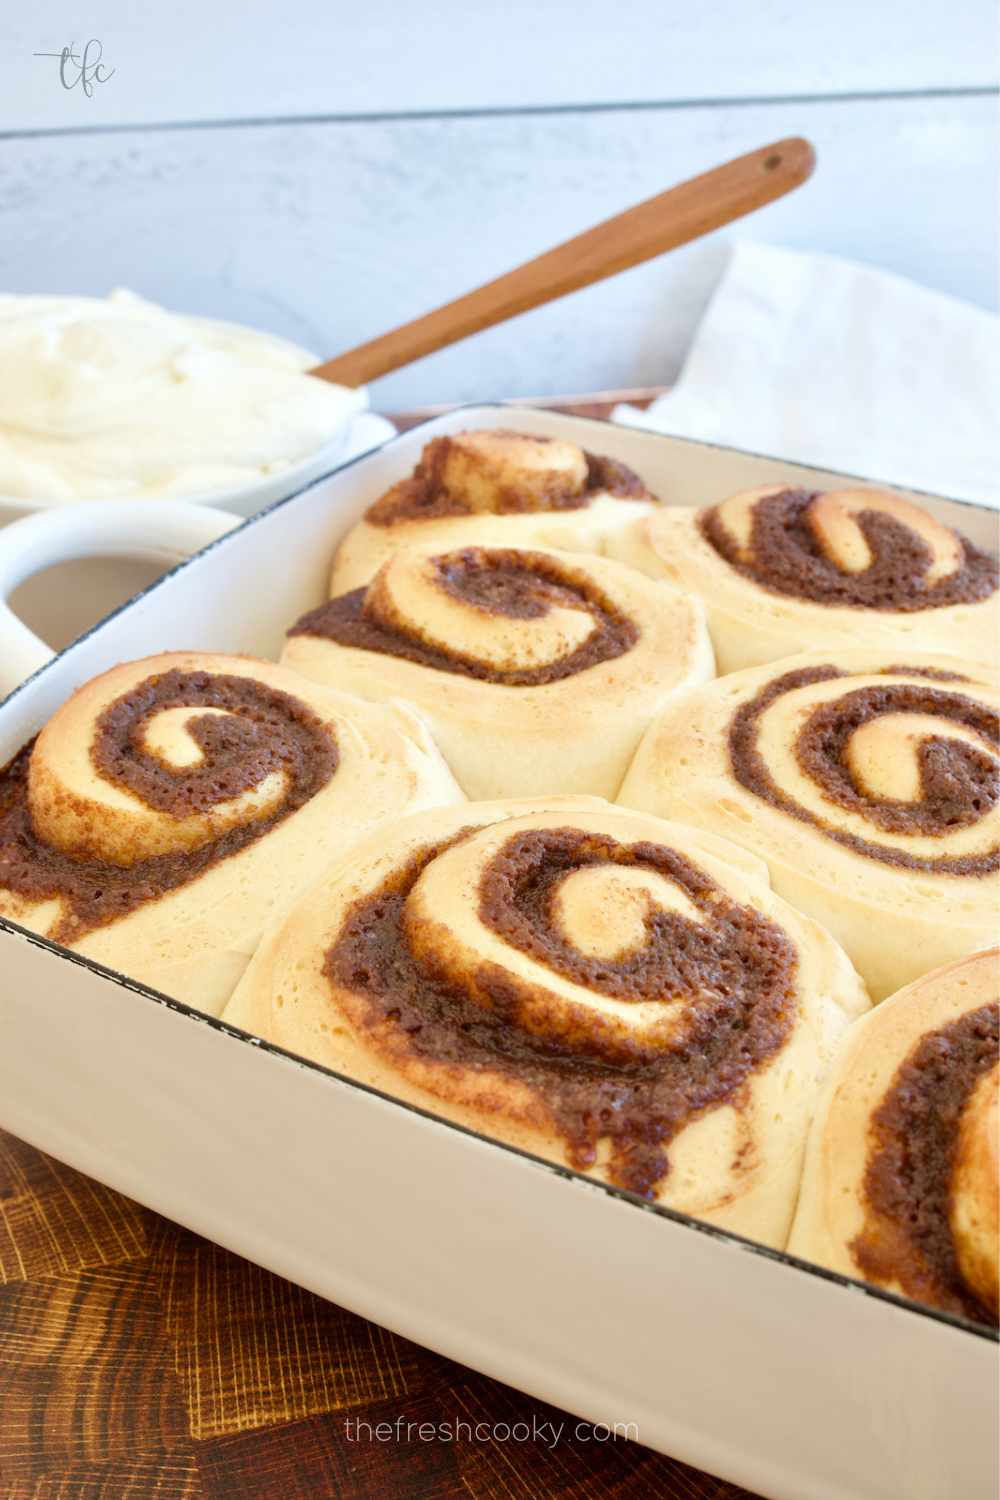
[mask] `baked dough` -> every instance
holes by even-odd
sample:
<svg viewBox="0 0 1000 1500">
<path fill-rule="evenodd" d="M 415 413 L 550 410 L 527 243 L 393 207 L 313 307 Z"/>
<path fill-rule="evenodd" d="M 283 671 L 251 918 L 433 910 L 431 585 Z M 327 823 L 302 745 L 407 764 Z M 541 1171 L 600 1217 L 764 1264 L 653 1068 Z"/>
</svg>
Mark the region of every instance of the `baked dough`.
<svg viewBox="0 0 1000 1500">
<path fill-rule="evenodd" d="M 848 953 L 877 1002 L 934 967 L 989 943 L 997 931 L 997 672 L 949 656 L 858 650 L 808 653 L 720 679 L 672 701 L 646 734 L 618 795 L 621 804 L 717 831 L 766 859 L 776 892 L 827 927 Z"/>
<path fill-rule="evenodd" d="M 444 756 L 466 794 L 475 799 L 560 792 L 614 796 L 645 727 L 671 696 L 712 676 L 713 664 L 701 603 L 605 559 L 568 552 L 467 547 L 445 551 L 432 542 L 395 552 L 368 587 L 334 600 L 303 617 L 291 631 L 281 658 L 285 665 L 307 677 L 375 701 L 406 700 L 427 719 Z"/>
<path fill-rule="evenodd" d="M 952 653 L 975 661 L 994 662 L 1000 647 L 996 557 L 981 552 L 916 505 L 878 490 L 844 490 L 823 494 L 770 486 L 738 493 L 711 509 L 661 508 L 608 538 L 606 554 L 704 598 L 719 675 L 815 648 L 879 647 Z"/>
<path fill-rule="evenodd" d="M 475 804 L 414 815 L 367 841 L 264 939 L 223 1018 L 293 1052 L 469 1128 L 771 1245 L 783 1246 L 790 1225 L 808 1120 L 836 1037 L 869 1003 L 860 980 L 830 936 L 771 894 L 761 862 L 714 836 L 615 809 L 598 799 L 558 797 Z"/>
<path fill-rule="evenodd" d="M 403 709 L 382 710 L 319 687 L 269 663 L 248 658 L 177 652 L 115 667 L 78 690 L 0 777 L 0 914 L 199 1009 L 219 1014 L 270 917 L 282 916 L 343 854 L 381 824 L 412 810 L 465 800 L 422 723 Z"/>
<path fill-rule="evenodd" d="M 334 562 L 330 592 L 333 597 L 368 583 L 397 548 L 431 540 L 443 548 L 457 544 L 509 547 L 547 547 L 601 554 L 607 536 L 650 512 L 657 504 L 635 472 L 611 459 L 588 454 L 571 441 L 496 429 L 435 438 L 427 445 L 412 477 L 397 485 L 375 503 L 342 541 Z"/>
<path fill-rule="evenodd" d="M 905 988 L 847 1030 L 842 1039 L 810 1137 L 799 1204 L 789 1245 L 791 1253 L 976 1321 L 998 1322 L 998 1172 L 998 950 L 994 947 L 948 964 Z"/>
</svg>

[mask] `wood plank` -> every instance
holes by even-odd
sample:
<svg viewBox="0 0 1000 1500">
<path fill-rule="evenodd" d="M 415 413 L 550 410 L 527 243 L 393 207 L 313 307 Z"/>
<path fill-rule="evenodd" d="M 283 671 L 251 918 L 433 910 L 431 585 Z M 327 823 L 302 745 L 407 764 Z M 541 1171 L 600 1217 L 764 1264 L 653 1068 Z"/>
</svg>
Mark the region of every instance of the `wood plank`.
<svg viewBox="0 0 1000 1500">
<path fill-rule="evenodd" d="M 414 1395 L 446 1362 L 399 1337 L 329 1303 L 168 1222 L 161 1220 L 152 1253 L 160 1296 L 193 1438 L 199 1440 L 298 1420 L 317 1414 Z"/>
<path fill-rule="evenodd" d="M 329 356 L 379 335 L 670 185 L 771 139 L 802 133 L 818 147 L 818 170 L 807 185 L 740 224 L 746 237 L 863 260 L 990 308 L 996 307 L 997 142 L 993 99 L 937 98 L 305 125 L 0 141 L 0 282 L 11 291 L 72 291 L 100 295 L 122 284 L 173 307 L 265 327 Z M 670 384 L 727 256 L 725 231 L 454 346 L 373 385 L 372 402 L 381 410 L 518 395 Z"/>
<path fill-rule="evenodd" d="M 810 0 L 703 0 L 696 5 L 679 0 L 553 0 L 505 0 L 504 5 L 433 0 L 414 6 L 399 0 L 366 0 L 365 5 L 326 5 L 317 0 L 289 0 L 277 7 L 260 0 L 174 0 L 170 6 L 135 5 L 128 0 L 97 0 L 82 12 L 74 0 L 47 0 L 46 6 L 16 6 L 7 18 L 0 130 L 66 129 L 186 121 L 316 117 L 753 98 L 996 86 L 996 12 L 991 0 L 964 0 L 959 14 L 944 0 L 845 0 L 823 7 Z M 36 57 L 91 38 L 102 44 L 105 83 L 93 83 L 90 96 L 59 83 L 59 57 Z"/>
<path fill-rule="evenodd" d="M 147 1254 L 147 1211 L 121 1195 L 86 1178 L 5 1133 L 0 1133 L 0 1283 L 10 1283 L 134 1260 Z"/>
<path fill-rule="evenodd" d="M 191 1456 L 172 1454 L 161 1458 L 143 1459 L 121 1459 L 92 1464 L 55 1464 L 40 1476 L 16 1479 L 3 1492 L 4 1500 L 207 1500 L 201 1478 Z"/>
<path fill-rule="evenodd" d="M 181 1460 L 190 1453 L 188 1428 L 157 1295 L 143 1263 L 43 1278 L 0 1288 L 0 1483 L 41 1475 L 53 1469 L 105 1464 L 121 1458 L 165 1456 L 178 1449 Z"/>
</svg>

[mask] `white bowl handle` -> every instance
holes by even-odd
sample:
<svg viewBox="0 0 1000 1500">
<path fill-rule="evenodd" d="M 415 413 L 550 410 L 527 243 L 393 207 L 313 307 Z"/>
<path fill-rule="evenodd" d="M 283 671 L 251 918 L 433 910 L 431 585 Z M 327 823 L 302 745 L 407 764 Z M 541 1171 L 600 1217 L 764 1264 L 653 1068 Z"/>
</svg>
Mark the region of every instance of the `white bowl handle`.
<svg viewBox="0 0 1000 1500">
<path fill-rule="evenodd" d="M 69 560 L 90 557 L 124 557 L 161 563 L 165 569 L 187 558 L 242 522 L 242 518 L 227 511 L 176 501 L 101 500 L 49 508 L 0 528 L 0 699 L 54 657 L 54 653 L 7 607 L 7 598 L 24 581 L 47 567 Z"/>
</svg>

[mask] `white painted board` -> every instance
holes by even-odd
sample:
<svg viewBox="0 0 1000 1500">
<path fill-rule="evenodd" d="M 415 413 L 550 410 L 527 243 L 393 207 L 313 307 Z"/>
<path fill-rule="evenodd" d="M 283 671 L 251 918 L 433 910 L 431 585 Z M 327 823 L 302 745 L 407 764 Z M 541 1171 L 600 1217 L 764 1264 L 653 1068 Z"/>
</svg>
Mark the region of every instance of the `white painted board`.
<svg viewBox="0 0 1000 1500">
<path fill-rule="evenodd" d="M 673 183 L 783 135 L 805 133 L 818 147 L 815 177 L 796 193 L 748 218 L 735 231 L 751 238 L 863 260 L 991 309 L 996 306 L 996 105 L 991 97 L 935 97 L 210 128 L 0 140 L 0 283 L 6 290 L 104 293 L 122 284 L 178 309 L 254 324 L 331 356 L 426 311 Z M 374 384 L 372 403 L 387 411 L 442 402 L 662 384 L 674 380 L 689 339 L 723 267 L 729 230 L 478 336 Z"/>
<path fill-rule="evenodd" d="M 258 0 L 178 0 L 156 6 L 125 0 L 8 1 L 5 12 L 0 130 L 72 129 L 156 123 L 314 117 L 828 95 L 990 87 L 997 84 L 997 17 L 993 0 L 839 0 L 834 6 L 800 0 L 566 0 L 423 0 L 418 6 L 401 0 L 286 0 L 279 6 Z M 74 42 L 79 57 L 88 41 L 100 43 L 103 82 L 94 82 L 95 47 L 89 55 L 90 96 L 85 96 L 78 68 L 67 66 L 68 89 L 60 81 L 57 53 Z"/>
</svg>

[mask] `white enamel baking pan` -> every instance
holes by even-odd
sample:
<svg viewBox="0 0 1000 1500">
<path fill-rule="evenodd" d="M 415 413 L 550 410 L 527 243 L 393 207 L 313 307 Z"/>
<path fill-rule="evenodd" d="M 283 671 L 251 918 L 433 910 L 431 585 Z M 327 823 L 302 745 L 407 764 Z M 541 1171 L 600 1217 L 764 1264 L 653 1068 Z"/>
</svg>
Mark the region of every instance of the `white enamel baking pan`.
<svg viewBox="0 0 1000 1500">
<path fill-rule="evenodd" d="M 988 1500 L 997 1493 L 998 1349 L 991 1333 L 759 1247 L 454 1127 L 293 1057 L 0 920 L 0 1124 L 47 1152 L 255 1262 L 407 1337 L 547 1401 L 775 1500 Z M 341 533 L 387 486 L 407 473 L 430 435 L 498 424 L 573 439 L 634 466 L 666 503 L 709 503 L 739 488 L 779 479 L 819 486 L 847 477 L 550 413 L 479 406 L 436 419 L 257 516 L 185 563 L 44 667 L 0 706 L 0 763 L 5 763 L 76 686 L 118 661 L 184 647 L 277 656 L 285 627 L 323 598 L 330 556 Z M 990 545 L 995 517 L 955 501 L 924 502 L 981 544 Z"/>
</svg>

